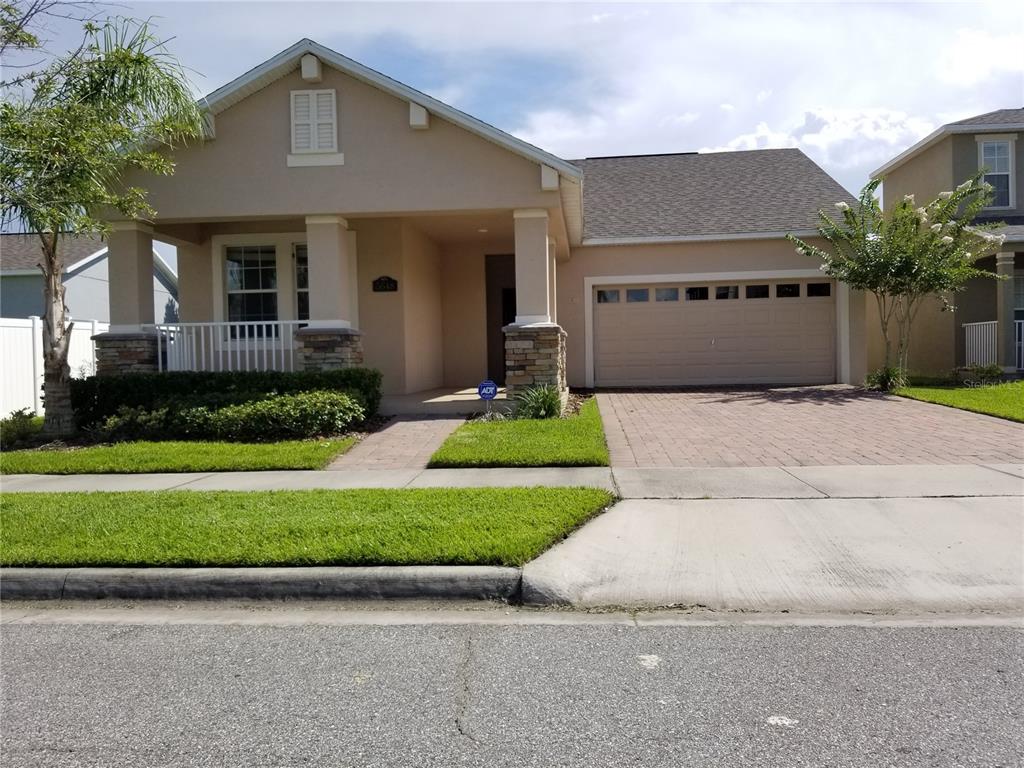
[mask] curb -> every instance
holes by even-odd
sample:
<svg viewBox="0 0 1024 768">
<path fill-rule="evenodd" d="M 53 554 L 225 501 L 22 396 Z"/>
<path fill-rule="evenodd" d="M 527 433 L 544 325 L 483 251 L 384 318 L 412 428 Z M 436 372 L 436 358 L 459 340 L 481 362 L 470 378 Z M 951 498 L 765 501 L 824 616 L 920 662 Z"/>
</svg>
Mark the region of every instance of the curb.
<svg viewBox="0 0 1024 768">
<path fill-rule="evenodd" d="M 335 598 L 376 599 L 413 598 L 514 601 L 520 596 L 521 570 L 517 568 L 489 566 L 387 566 L 383 567 L 280 567 L 256 568 L 0 568 L 0 600 L 119 599 L 312 599 Z"/>
</svg>

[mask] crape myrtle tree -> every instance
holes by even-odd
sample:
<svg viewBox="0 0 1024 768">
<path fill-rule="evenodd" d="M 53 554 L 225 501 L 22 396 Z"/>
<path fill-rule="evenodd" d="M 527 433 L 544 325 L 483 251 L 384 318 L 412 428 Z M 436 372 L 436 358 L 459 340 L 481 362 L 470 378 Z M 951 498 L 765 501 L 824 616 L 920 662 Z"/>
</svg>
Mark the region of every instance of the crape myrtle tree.
<svg viewBox="0 0 1024 768">
<path fill-rule="evenodd" d="M 886 211 L 882 211 L 875 193 L 882 180 L 874 180 L 864 187 L 855 206 L 838 202 L 839 219 L 819 211 L 818 233 L 831 248 L 817 247 L 791 234 L 786 237 L 796 244 L 798 252 L 820 261 L 823 273 L 856 289 L 871 292 L 876 300 L 884 346 L 884 368 L 871 376 L 882 388 L 895 389 L 905 384 L 912 324 L 918 311 L 927 300 L 938 301 L 945 310 L 953 310 L 952 295 L 962 289 L 974 277 L 996 277 L 994 273 L 976 267 L 977 260 L 996 251 L 1004 238 L 991 232 L 995 224 L 981 225 L 972 223 L 976 215 L 991 201 L 991 188 L 980 173 L 953 189 L 942 193 L 928 204 L 917 206 L 913 195 L 907 195 Z"/>
<path fill-rule="evenodd" d="M 65 237 L 106 234 L 105 215 L 145 220 L 153 215 L 143 189 L 122 184 L 123 173 L 134 168 L 156 174 L 172 174 L 173 164 L 166 149 L 202 136 L 202 118 L 185 73 L 147 22 L 119 18 L 85 22 L 81 46 L 28 74 L 6 82 L 0 111 L 0 184 L 3 224 L 36 234 L 41 244 L 40 266 L 44 281 L 43 355 L 44 359 L 44 434 L 57 438 L 73 431 L 67 356 L 71 331 L 62 282 Z M 15 3 L 1 5 L 0 49 L 33 50 L 42 46 Z"/>
</svg>

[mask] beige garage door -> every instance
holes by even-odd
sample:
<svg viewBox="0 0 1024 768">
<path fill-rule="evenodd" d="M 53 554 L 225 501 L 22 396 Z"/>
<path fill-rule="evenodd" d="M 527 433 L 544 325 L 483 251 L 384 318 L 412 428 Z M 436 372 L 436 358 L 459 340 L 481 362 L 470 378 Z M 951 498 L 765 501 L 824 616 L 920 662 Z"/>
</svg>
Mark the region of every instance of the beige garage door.
<svg viewBox="0 0 1024 768">
<path fill-rule="evenodd" d="M 835 382 L 835 324 L 834 285 L 827 281 L 772 280 L 759 282 L 610 285 L 594 288 L 594 350 L 596 386 L 638 386 L 779 383 L 810 384 Z"/>
</svg>

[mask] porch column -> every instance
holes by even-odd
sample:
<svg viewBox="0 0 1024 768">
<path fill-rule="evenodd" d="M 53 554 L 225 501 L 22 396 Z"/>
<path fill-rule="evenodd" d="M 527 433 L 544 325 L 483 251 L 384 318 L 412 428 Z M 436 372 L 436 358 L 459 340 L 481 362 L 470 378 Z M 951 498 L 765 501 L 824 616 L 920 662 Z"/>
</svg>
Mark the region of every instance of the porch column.
<svg viewBox="0 0 1024 768">
<path fill-rule="evenodd" d="M 95 336 L 97 375 L 105 375 L 157 371 L 157 342 L 155 330 L 151 327 L 154 321 L 153 252 L 153 232 L 150 226 L 137 222 L 114 222 L 108 240 L 108 283 L 110 324 L 108 332 Z"/>
<path fill-rule="evenodd" d="M 516 300 L 516 325 L 524 325 L 551 322 L 549 305 L 548 228 L 548 212 L 544 209 L 524 209 L 514 211 Z"/>
<path fill-rule="evenodd" d="M 566 379 L 566 334 L 553 318 L 554 294 L 553 250 L 548 235 L 548 212 L 543 209 L 526 209 L 514 211 L 516 296 L 516 313 L 515 323 L 504 328 L 505 340 L 506 386 L 510 396 L 520 389 L 541 385 L 555 386 L 561 394 L 564 405 L 568 395 Z"/>
<path fill-rule="evenodd" d="M 318 215 L 306 217 L 310 314 L 308 326 L 296 332 L 297 366 L 304 370 L 323 370 L 359 366 L 363 361 L 361 338 L 358 329 L 356 255 L 355 233 L 349 230 L 346 219 L 335 215 Z"/>
<path fill-rule="evenodd" d="M 1014 274 L 1015 252 L 999 252 L 996 257 L 996 273 L 1003 279 L 997 280 L 997 363 L 1007 372 L 1017 371 L 1014 313 Z"/>
</svg>

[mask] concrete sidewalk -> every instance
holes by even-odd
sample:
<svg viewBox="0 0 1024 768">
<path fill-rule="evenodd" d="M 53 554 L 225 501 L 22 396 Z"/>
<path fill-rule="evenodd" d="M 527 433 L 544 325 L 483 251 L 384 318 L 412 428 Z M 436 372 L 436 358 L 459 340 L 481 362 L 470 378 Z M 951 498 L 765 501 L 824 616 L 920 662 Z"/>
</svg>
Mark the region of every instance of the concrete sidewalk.
<svg viewBox="0 0 1024 768">
<path fill-rule="evenodd" d="M 889 465 L 873 466 L 676 468 L 656 469 L 604 468 L 440 469 L 285 471 L 112 475 L 6 475 L 0 478 L 0 490 L 11 492 L 63 492 L 80 491 L 231 490 L 235 491 L 380 488 L 554 486 L 587 486 L 607 489 L 626 499 L 758 499 L 1024 496 L 1024 465 Z"/>
</svg>

